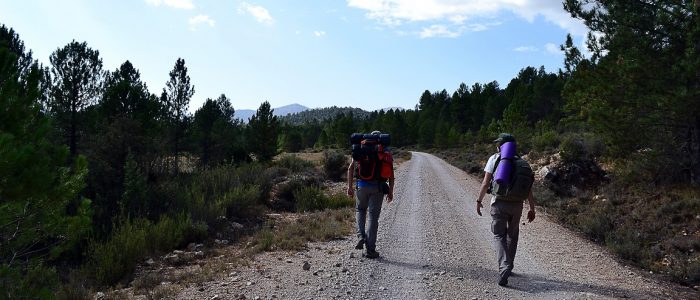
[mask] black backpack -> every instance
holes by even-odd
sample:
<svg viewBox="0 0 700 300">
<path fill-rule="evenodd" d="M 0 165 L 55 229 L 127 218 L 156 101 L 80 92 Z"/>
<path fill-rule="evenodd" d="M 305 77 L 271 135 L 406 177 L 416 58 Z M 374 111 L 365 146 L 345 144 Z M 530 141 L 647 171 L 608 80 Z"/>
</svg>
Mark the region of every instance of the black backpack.
<svg viewBox="0 0 700 300">
<path fill-rule="evenodd" d="M 495 179 L 492 179 L 490 188 L 491 194 L 495 195 L 497 201 L 516 202 L 521 202 L 528 198 L 534 181 L 534 174 L 530 165 L 524 160 L 518 156 L 516 156 L 512 159 L 501 159 L 499 154 L 494 167 L 494 177 L 499 163 L 508 163 L 512 164 L 511 179 L 501 184 L 497 183 Z"/>
<path fill-rule="evenodd" d="M 388 179 L 381 177 L 382 162 L 379 157 L 380 156 L 379 152 L 383 152 L 385 147 L 389 145 L 390 141 L 390 136 L 387 134 L 376 135 L 355 133 L 350 136 L 352 157 L 357 163 L 357 167 L 355 176 L 359 179 L 366 181 L 385 181 Z"/>
</svg>

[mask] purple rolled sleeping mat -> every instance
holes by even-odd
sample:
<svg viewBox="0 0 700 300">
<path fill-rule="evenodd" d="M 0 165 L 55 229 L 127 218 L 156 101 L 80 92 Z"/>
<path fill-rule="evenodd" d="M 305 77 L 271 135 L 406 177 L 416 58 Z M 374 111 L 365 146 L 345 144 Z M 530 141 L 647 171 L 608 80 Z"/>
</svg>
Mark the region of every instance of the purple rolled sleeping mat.
<svg viewBox="0 0 700 300">
<path fill-rule="evenodd" d="M 516 150 L 516 146 L 515 142 L 506 142 L 500 146 L 500 151 L 501 161 L 498 165 L 495 174 L 495 179 L 498 184 L 508 183 L 507 182 L 511 177 L 512 168 L 512 164 L 510 163 L 515 156 Z"/>
</svg>

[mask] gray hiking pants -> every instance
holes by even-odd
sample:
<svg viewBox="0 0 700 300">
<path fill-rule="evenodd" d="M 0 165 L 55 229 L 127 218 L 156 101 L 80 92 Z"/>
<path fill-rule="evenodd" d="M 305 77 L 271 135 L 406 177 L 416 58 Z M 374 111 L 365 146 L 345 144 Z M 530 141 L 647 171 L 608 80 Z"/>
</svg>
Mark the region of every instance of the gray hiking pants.
<svg viewBox="0 0 700 300">
<path fill-rule="evenodd" d="M 357 233 L 358 237 L 365 239 L 367 250 L 376 250 L 376 245 L 378 226 L 378 222 L 381 210 L 384 195 L 381 191 L 379 185 L 370 185 L 372 186 L 359 187 L 356 192 L 356 211 Z M 367 212 L 369 209 L 369 226 L 367 231 L 365 231 Z"/>
<path fill-rule="evenodd" d="M 502 276 L 506 270 L 511 271 L 514 266 L 514 259 L 516 254 L 519 232 L 519 224 L 522 213 L 523 206 L 523 202 L 515 202 L 495 201 L 491 206 L 491 211 L 492 221 L 491 228 L 494 235 L 494 243 L 496 250 L 496 255 L 499 266 L 499 272 Z"/>
</svg>

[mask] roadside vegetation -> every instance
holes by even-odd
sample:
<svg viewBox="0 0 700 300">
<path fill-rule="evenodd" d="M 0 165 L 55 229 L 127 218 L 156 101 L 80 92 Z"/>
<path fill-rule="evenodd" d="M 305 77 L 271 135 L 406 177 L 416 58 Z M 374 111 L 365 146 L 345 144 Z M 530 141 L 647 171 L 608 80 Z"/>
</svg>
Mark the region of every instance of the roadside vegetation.
<svg viewBox="0 0 700 300">
<path fill-rule="evenodd" d="M 581 149 L 579 158 L 566 157 L 565 148 L 552 148 L 542 151 L 527 147 L 528 143 L 524 142 L 524 150 L 519 151 L 533 166 L 537 180 L 534 186 L 534 194 L 537 205 L 548 215 L 567 227 L 579 232 L 595 242 L 605 246 L 612 252 L 628 262 L 656 274 L 660 274 L 679 283 L 696 286 L 700 281 L 700 188 L 687 184 L 650 185 L 648 179 L 638 177 L 648 172 L 650 162 L 600 160 L 588 157 L 586 150 Z M 483 168 L 489 156 L 497 152 L 493 143 L 483 143 L 459 148 L 443 149 L 425 149 L 480 180 L 483 176 Z M 598 166 L 605 166 L 605 171 Z"/>
<path fill-rule="evenodd" d="M 536 196 L 548 212 L 634 263 L 689 285 L 700 283 L 700 194 L 700 57 L 700 13 L 697 1 L 661 1 L 657 5 L 619 0 L 601 1 L 566 0 L 563 7 L 573 16 L 583 20 L 592 31 L 585 56 L 569 36 L 561 42 L 565 67 L 553 73 L 541 68 L 526 66 L 503 87 L 497 82 L 460 84 L 452 94 L 445 90 L 422 92 L 415 108 L 355 114 L 354 110 L 324 110 L 321 118 L 285 122 L 275 117 L 267 100 L 249 120 L 234 120 L 233 101 L 224 95 L 208 95 L 202 106 L 190 111 L 189 103 L 195 93 L 184 58 L 177 58 L 164 86 L 149 90 L 135 65 L 127 60 L 114 70 L 104 70 L 100 52 L 84 42 L 72 41 L 51 53 L 47 67 L 39 63 L 10 25 L 0 25 L 0 245 L 0 292 L 3 298 L 80 298 L 84 291 L 126 284 L 142 261 L 199 243 L 215 244 L 217 240 L 238 241 L 252 234 L 256 250 L 295 249 L 303 240 L 331 238 L 343 234 L 336 211 L 321 219 L 330 222 L 298 238 L 298 229 L 269 219 L 271 213 L 302 212 L 311 213 L 351 205 L 342 192 L 326 190 L 328 179 L 343 183 L 350 133 L 377 130 L 391 134 L 396 156 L 406 160 L 405 146 L 426 149 L 457 149 L 449 160 L 472 174 L 478 174 L 488 154 L 495 150 L 490 142 L 500 131 L 515 134 L 521 152 L 538 165 L 557 172 L 545 172 Z M 279 153 L 319 153 L 319 165 Z M 301 227 L 315 228 L 314 221 L 299 217 Z"/>
</svg>

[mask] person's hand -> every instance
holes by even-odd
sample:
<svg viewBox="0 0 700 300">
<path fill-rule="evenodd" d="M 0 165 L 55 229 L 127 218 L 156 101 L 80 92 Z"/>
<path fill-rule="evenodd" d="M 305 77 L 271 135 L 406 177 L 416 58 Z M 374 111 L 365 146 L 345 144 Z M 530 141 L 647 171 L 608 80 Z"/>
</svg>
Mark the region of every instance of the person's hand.
<svg viewBox="0 0 700 300">
<path fill-rule="evenodd" d="M 393 200 L 393 191 L 389 191 L 389 193 L 387 195 L 387 203 L 391 203 Z"/>
<path fill-rule="evenodd" d="M 354 197 L 354 193 L 355 193 L 354 189 L 350 186 L 351 187 L 348 187 L 347 191 L 347 195 L 351 197 Z"/>
<path fill-rule="evenodd" d="M 482 208 L 483 208 L 482 202 L 478 200 L 476 208 L 478 216 L 482 216 L 481 209 Z"/>
<path fill-rule="evenodd" d="M 533 210 L 529 210 L 528 213 L 527 217 L 528 221 L 528 222 L 532 222 L 534 220 L 536 216 L 535 215 L 535 211 Z"/>
</svg>

